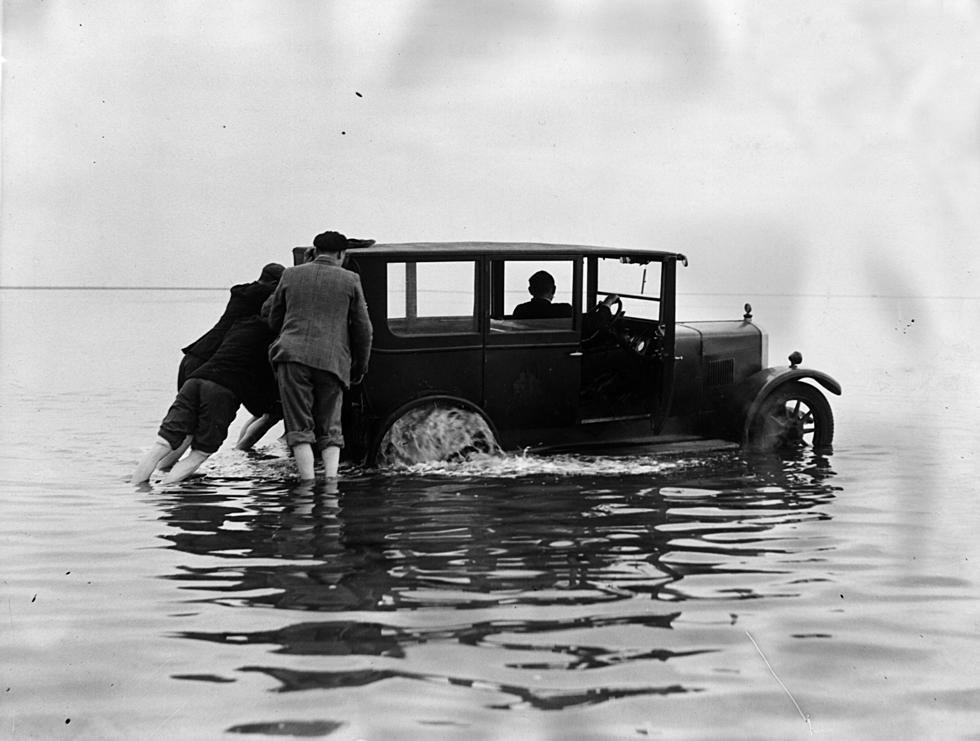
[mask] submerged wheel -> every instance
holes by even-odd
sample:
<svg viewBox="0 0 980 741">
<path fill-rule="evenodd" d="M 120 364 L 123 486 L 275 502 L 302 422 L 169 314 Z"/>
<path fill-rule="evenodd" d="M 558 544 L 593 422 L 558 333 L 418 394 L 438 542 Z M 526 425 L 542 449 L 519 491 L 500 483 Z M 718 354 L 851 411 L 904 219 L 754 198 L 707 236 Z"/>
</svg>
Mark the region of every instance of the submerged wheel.
<svg viewBox="0 0 980 741">
<path fill-rule="evenodd" d="M 834 419 L 829 403 L 821 392 L 813 386 L 797 381 L 791 381 L 777 388 L 764 400 L 750 425 L 747 443 L 749 447 L 759 450 L 773 450 L 804 447 L 825 448 L 832 445 L 834 433 Z"/>
<path fill-rule="evenodd" d="M 418 463 L 463 460 L 477 454 L 494 454 L 500 451 L 494 431 L 484 416 L 478 409 L 450 399 L 434 399 L 422 401 L 395 414 L 378 443 L 374 457 L 375 464 L 384 467 L 412 465 Z"/>
</svg>

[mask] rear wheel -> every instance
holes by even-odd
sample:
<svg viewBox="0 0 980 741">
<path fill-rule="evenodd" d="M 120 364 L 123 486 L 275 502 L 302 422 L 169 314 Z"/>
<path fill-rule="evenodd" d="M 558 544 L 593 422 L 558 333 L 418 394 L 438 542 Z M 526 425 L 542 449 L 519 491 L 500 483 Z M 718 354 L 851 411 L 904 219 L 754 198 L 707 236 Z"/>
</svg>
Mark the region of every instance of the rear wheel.
<svg viewBox="0 0 980 741">
<path fill-rule="evenodd" d="M 775 450 L 805 447 L 826 448 L 832 445 L 834 433 L 834 419 L 829 403 L 820 391 L 814 387 L 798 381 L 792 381 L 777 388 L 762 403 L 750 425 L 748 439 L 748 446 L 757 450 Z"/>
<path fill-rule="evenodd" d="M 450 399 L 433 399 L 420 402 L 396 414 L 381 438 L 374 457 L 376 465 L 385 467 L 413 465 L 417 463 L 462 460 L 478 454 L 494 454 L 500 451 L 494 431 L 483 415 L 478 409 Z"/>
</svg>

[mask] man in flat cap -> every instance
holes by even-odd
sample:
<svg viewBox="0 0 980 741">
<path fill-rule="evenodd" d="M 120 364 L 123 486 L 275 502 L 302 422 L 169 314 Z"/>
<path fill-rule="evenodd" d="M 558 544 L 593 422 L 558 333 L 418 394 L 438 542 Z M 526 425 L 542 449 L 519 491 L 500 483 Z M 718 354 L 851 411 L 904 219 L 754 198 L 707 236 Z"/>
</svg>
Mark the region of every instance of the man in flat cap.
<svg viewBox="0 0 980 741">
<path fill-rule="evenodd" d="M 344 444 L 341 417 L 343 395 L 352 383 L 358 383 L 367 370 L 373 333 L 359 276 L 342 267 L 346 250 L 356 242 L 337 232 L 328 231 L 318 235 L 313 242 L 315 256 L 312 261 L 286 269 L 268 305 L 268 321 L 276 337 L 268 352 L 278 381 L 282 404 L 287 444 L 291 447 L 301 480 L 314 480 L 315 452 L 322 458 L 325 478 L 332 479 L 337 477 L 340 451 Z"/>
</svg>

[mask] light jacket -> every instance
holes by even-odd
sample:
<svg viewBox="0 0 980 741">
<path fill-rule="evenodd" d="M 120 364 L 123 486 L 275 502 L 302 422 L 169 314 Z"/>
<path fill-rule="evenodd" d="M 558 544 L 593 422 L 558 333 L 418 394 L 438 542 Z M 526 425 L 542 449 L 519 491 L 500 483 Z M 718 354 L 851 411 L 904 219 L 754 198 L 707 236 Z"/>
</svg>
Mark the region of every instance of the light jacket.
<svg viewBox="0 0 980 741">
<path fill-rule="evenodd" d="M 331 258 L 320 256 L 313 262 L 286 268 L 270 301 L 268 321 L 277 337 L 270 347 L 269 356 L 271 363 L 294 362 L 333 373 L 347 387 L 352 377 L 357 378 L 367 371 L 373 333 L 359 276 L 331 262 Z"/>
</svg>

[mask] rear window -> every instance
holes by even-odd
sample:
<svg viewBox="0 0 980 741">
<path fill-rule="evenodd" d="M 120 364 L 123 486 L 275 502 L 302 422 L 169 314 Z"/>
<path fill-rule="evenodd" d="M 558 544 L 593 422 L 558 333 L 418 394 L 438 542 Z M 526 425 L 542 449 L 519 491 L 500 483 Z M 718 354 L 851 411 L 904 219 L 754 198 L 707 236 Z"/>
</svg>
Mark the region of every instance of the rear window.
<svg viewBox="0 0 980 741">
<path fill-rule="evenodd" d="M 443 335 L 476 333 L 478 329 L 476 307 L 477 263 L 473 261 L 442 261 L 436 262 L 406 261 L 389 263 L 387 267 L 387 313 L 389 330 L 397 336 Z"/>
</svg>

